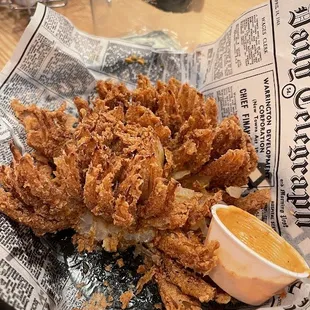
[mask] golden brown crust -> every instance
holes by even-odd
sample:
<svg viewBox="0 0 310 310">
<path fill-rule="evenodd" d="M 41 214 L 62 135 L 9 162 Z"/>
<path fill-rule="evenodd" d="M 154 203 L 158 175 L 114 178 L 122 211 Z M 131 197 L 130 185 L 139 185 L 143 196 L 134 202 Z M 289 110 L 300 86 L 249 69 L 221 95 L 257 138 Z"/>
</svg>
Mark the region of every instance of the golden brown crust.
<svg viewBox="0 0 310 310">
<path fill-rule="evenodd" d="M 145 274 L 147 270 L 146 267 L 146 265 L 142 264 L 144 265 L 139 265 L 137 269 L 137 273 L 140 274 Z"/>
<path fill-rule="evenodd" d="M 31 227 L 35 234 L 39 236 L 44 234 L 48 232 L 54 233 L 54 232 L 68 228 L 68 222 L 55 219 L 49 219 L 35 212 L 32 207 L 29 207 L 23 204 L 17 199 L 13 197 L 11 193 L 6 192 L 0 187 L 0 211 L 2 212 L 12 219 L 27 226 Z"/>
<path fill-rule="evenodd" d="M 258 156 L 249 136 L 245 133 L 243 133 L 241 144 L 241 149 L 245 150 L 248 152 L 249 156 L 249 161 L 247 165 L 244 170 L 244 173 L 247 173 L 248 175 L 256 169 L 258 161 Z"/>
<path fill-rule="evenodd" d="M 119 243 L 119 239 L 115 236 L 108 236 L 103 240 L 102 247 L 103 247 L 105 251 L 112 253 L 113 253 L 117 252 Z"/>
<path fill-rule="evenodd" d="M 91 210 L 94 215 L 103 217 L 106 221 L 112 221 L 112 216 L 114 212 L 115 199 L 112 190 L 114 176 L 112 172 L 109 173 L 105 176 L 101 180 L 102 170 L 101 164 L 95 168 L 91 166 L 86 175 L 85 183 L 84 188 L 84 201 L 86 206 Z"/>
<path fill-rule="evenodd" d="M 161 310 L 162 308 L 162 304 L 160 303 L 156 303 L 158 304 L 154 304 L 154 309 L 156 309 Z"/>
<path fill-rule="evenodd" d="M 201 310 L 201 305 L 199 301 L 187 295 L 182 293 L 180 289 L 175 285 L 167 281 L 166 277 L 162 273 L 157 273 L 155 278 L 158 285 L 160 295 L 166 309 L 167 310 Z"/>
<path fill-rule="evenodd" d="M 204 192 L 204 196 L 201 198 L 199 203 L 193 208 L 190 211 L 187 223 L 190 227 L 192 227 L 196 225 L 200 222 L 204 220 L 205 218 L 210 216 L 210 208 L 214 205 L 221 202 L 222 200 L 222 191 L 217 191 L 216 193 L 212 193 Z"/>
<path fill-rule="evenodd" d="M 96 239 L 95 238 L 95 233 L 93 229 L 87 234 L 88 235 L 84 234 L 83 235 L 76 233 L 72 238 L 72 243 L 76 245 L 79 252 L 85 252 L 83 251 L 89 252 L 89 253 L 94 251 L 96 249 L 97 243 Z"/>
<path fill-rule="evenodd" d="M 127 291 L 122 294 L 121 294 L 120 298 L 120 302 L 122 303 L 121 309 L 126 309 L 128 306 L 130 301 L 134 295 L 132 291 Z"/>
<path fill-rule="evenodd" d="M 200 277 L 196 275 L 192 272 L 187 271 L 181 266 L 174 262 L 170 259 L 164 259 L 164 270 L 167 277 L 171 283 L 179 287 L 180 290 L 185 294 L 197 298 L 201 302 L 208 302 L 214 299 L 216 293 L 216 289 L 206 282 Z"/>
<path fill-rule="evenodd" d="M 171 135 L 171 131 L 170 131 L 169 127 L 163 125 L 159 117 L 158 117 L 149 109 L 143 106 L 139 105 L 131 105 L 128 109 L 126 113 L 126 120 L 128 123 L 135 124 L 139 124 L 143 127 L 147 127 L 149 126 L 153 128 L 156 134 L 159 138 L 163 145 L 166 145 Z"/>
<path fill-rule="evenodd" d="M 212 145 L 212 149 L 211 158 L 216 159 L 220 157 L 225 154 L 228 150 L 233 149 L 231 150 L 239 149 L 241 144 L 241 140 L 243 135 L 243 131 L 240 125 L 239 120 L 237 116 L 233 115 L 224 119 L 219 125 L 216 129 L 214 139 Z"/>
<path fill-rule="evenodd" d="M 132 97 L 132 101 L 141 105 L 149 109 L 153 112 L 157 110 L 158 106 L 157 102 L 158 98 L 158 94 L 156 90 L 151 84 L 150 80 L 145 76 L 139 74 L 137 83 L 137 87 L 133 92 Z"/>
<path fill-rule="evenodd" d="M 149 218 L 143 222 L 144 225 L 154 227 L 158 229 L 173 229 L 184 226 L 186 222 L 188 216 L 189 210 L 189 205 L 187 205 L 187 201 L 183 202 L 178 200 L 177 196 L 179 184 L 174 180 L 172 179 L 168 184 L 164 190 L 159 194 L 166 199 L 161 200 L 162 206 L 156 209 L 161 212 L 157 214 L 153 217 Z M 152 204 L 149 203 L 150 208 L 152 208 Z M 155 194 L 153 199 L 156 199 Z M 148 212 L 145 213 L 148 214 Z"/>
<path fill-rule="evenodd" d="M 80 217 L 84 207 L 81 200 L 81 187 L 75 154 L 70 152 L 63 154 L 55 160 L 56 168 L 52 175 L 50 166 L 41 162 L 37 165 L 33 158 L 28 154 L 22 156 L 16 148 L 12 146 L 12 151 L 14 155 L 14 159 L 11 167 L 1 167 L 0 171 L 0 182 L 10 193 L 1 189 L 1 211 L 16 220 L 31 227 L 38 234 L 43 234 L 46 232 L 55 232 L 63 229 L 75 227 Z M 64 182 L 68 180 L 71 182 Z"/>
<path fill-rule="evenodd" d="M 122 258 L 121 258 L 116 261 L 116 262 L 119 268 L 121 268 L 125 266 L 125 264 Z"/>
<path fill-rule="evenodd" d="M 16 116 L 25 127 L 27 134 L 27 142 L 29 146 L 50 159 L 61 155 L 63 149 L 68 140 L 72 137 L 74 130 L 73 125 L 77 120 L 72 116 L 65 113 L 66 106 L 64 103 L 57 111 L 50 111 L 42 109 L 35 105 L 26 106 L 22 104 L 17 100 L 13 100 L 11 104 L 13 110 Z"/>
<path fill-rule="evenodd" d="M 250 157 L 247 151 L 237 149 L 239 150 L 230 150 L 216 160 L 206 165 L 199 173 L 209 178 L 210 180 L 209 186 L 212 188 L 223 188 L 231 186 L 241 186 L 247 184 L 248 178 L 251 171 L 249 169 Z"/>
<path fill-rule="evenodd" d="M 113 218 L 113 224 L 117 226 L 123 227 L 127 227 L 132 225 L 133 224 L 135 219 L 133 214 L 130 211 L 130 206 L 123 196 L 119 196 L 116 200 L 115 211 L 112 216 Z"/>
<path fill-rule="evenodd" d="M 133 95 L 133 102 L 148 108 L 152 114 L 152 117 L 148 116 L 149 122 L 152 118 L 154 123 L 156 121 L 161 124 L 157 129 L 159 137 L 168 136 L 168 128 L 172 139 L 168 143 L 167 139 L 161 138 L 161 140 L 171 154 L 169 166 L 164 169 L 170 173 L 188 169 L 191 172 L 197 172 L 201 166 L 209 160 L 214 136 L 213 130 L 217 123 L 217 107 L 214 99 L 208 98 L 206 101 L 203 96 L 187 84 L 183 85 L 172 77 L 167 84 L 158 81 L 156 89 L 151 85 L 149 80 L 145 77 L 139 76 L 138 87 Z M 142 115 L 143 108 L 140 106 L 140 115 L 143 119 L 143 126 L 150 124 L 145 121 L 146 114 Z M 131 111 L 129 116 L 133 118 Z M 138 108 L 134 108 L 138 111 Z"/>
<path fill-rule="evenodd" d="M 79 250 L 93 251 L 102 241 L 102 246 L 106 251 L 115 252 L 128 246 L 146 242 L 149 247 L 143 252 L 151 269 L 140 279 L 137 291 L 156 274 L 160 292 L 167 309 L 200 309 L 199 300 L 203 302 L 214 300 L 220 303 L 227 303 L 231 298 L 211 285 L 205 277 L 217 263 L 216 250 L 219 245 L 216 241 L 206 246 L 203 242 L 206 231 L 206 218 L 210 216 L 210 207 L 223 199 L 253 213 L 270 199 L 267 192 L 254 193 L 244 198 L 233 199 L 224 193 L 225 187 L 244 185 L 257 164 L 257 155 L 248 135 L 244 133 L 236 116 L 231 116 L 217 125 L 217 105 L 213 98 L 206 99 L 195 89 L 172 78 L 166 83 L 159 82 L 153 87 L 147 77 L 139 76 L 137 89 L 131 92 L 124 85 L 107 81 L 98 81 L 97 86 L 98 97 L 89 101 L 81 98 L 73 99 L 79 113 L 79 123 L 74 127 L 75 118 L 66 114 L 64 105 L 55 112 L 43 110 L 33 105 L 26 107 L 15 101 L 11 105 L 26 129 L 29 145 L 36 149 L 33 153 L 22 156 L 16 148 L 12 148 L 14 160 L 11 166 L 0 168 L 0 210 L 15 220 L 28 225 L 38 234 L 72 228 L 78 232 L 73 239 Z M 127 306 L 132 294 L 128 292 L 123 296 L 123 307 Z"/>
<path fill-rule="evenodd" d="M 145 226 L 150 226 L 161 230 L 181 228 L 188 222 L 189 225 L 194 225 L 202 218 L 208 216 L 209 212 L 209 208 L 211 204 L 216 199 L 208 198 L 204 199 L 204 195 L 189 189 L 183 188 L 181 186 L 178 182 L 172 179 L 168 182 L 164 179 L 158 178 L 155 187 L 147 202 L 141 209 L 141 216 L 145 219 L 140 222 Z"/>
<path fill-rule="evenodd" d="M 97 128 L 93 132 L 100 129 L 100 137 L 94 143 L 93 152 L 89 155 L 85 153 L 82 146 L 83 155 L 82 158 L 84 167 L 85 158 L 89 157 L 90 164 L 85 176 L 84 197 L 85 204 L 95 215 L 103 217 L 107 221 L 113 221 L 115 225 L 126 227 L 135 225 L 137 218 L 137 204 L 147 199 L 154 186 L 156 178 L 162 176 L 163 152 L 160 142 L 152 128 L 146 128 L 131 124 L 121 124 L 115 118 L 103 112 L 103 115 L 107 121 L 101 125 L 96 121 Z M 79 132 L 83 132 L 82 127 L 91 125 L 91 116 L 83 118 L 82 124 L 78 128 Z M 93 135 L 92 139 L 97 136 Z"/>
<path fill-rule="evenodd" d="M 112 109 L 118 106 L 124 106 L 124 107 L 128 106 L 128 102 L 130 99 L 130 92 L 126 87 L 124 84 L 115 83 L 111 81 L 102 81 L 102 80 L 97 82 L 97 91 L 99 95 L 100 99 L 96 102 L 95 103 L 95 112 L 100 112 L 98 111 L 103 110 L 106 108 Z"/>
<path fill-rule="evenodd" d="M 93 293 L 89 301 L 84 302 L 83 306 L 82 306 L 81 310 L 99 310 L 97 309 L 104 310 L 111 305 L 107 302 L 106 296 L 102 293 Z"/>
<path fill-rule="evenodd" d="M 240 208 L 250 213 L 255 213 L 260 209 L 261 209 L 265 208 L 268 203 L 270 203 L 271 199 L 271 194 L 270 189 L 262 189 L 254 192 L 249 193 L 247 196 L 239 198 L 234 198 L 226 194 L 223 196 L 223 200 L 228 204 L 230 204 Z"/>
<path fill-rule="evenodd" d="M 88 101 L 80 97 L 75 97 L 73 101 L 79 113 L 80 119 L 81 120 L 84 116 L 86 113 L 90 111 L 90 107 L 89 106 Z"/>
<path fill-rule="evenodd" d="M 215 297 L 215 301 L 219 304 L 228 304 L 231 300 L 231 296 L 224 292 L 217 292 Z"/>
<path fill-rule="evenodd" d="M 212 148 L 212 143 L 214 136 L 214 131 L 211 129 L 194 129 L 188 134 L 179 142 L 177 144 L 177 148 L 171 150 L 172 154 L 172 165 L 169 165 L 174 173 L 181 170 L 187 170 L 193 173 L 199 170 L 205 163 L 209 161 Z"/>
<path fill-rule="evenodd" d="M 155 267 L 151 267 L 151 269 L 146 272 L 139 280 L 136 287 L 136 293 L 138 296 L 142 290 L 144 286 L 152 280 L 156 272 L 156 268 Z"/>
<path fill-rule="evenodd" d="M 207 245 L 201 244 L 197 239 L 190 235 L 188 236 L 180 231 L 175 231 L 171 232 L 166 232 L 161 234 L 158 238 L 155 243 L 157 248 L 163 252 L 170 257 L 177 260 L 179 263 L 185 267 L 193 269 L 194 271 L 202 274 L 207 275 L 210 271 L 217 263 L 217 257 L 214 252 L 219 246 L 218 242 L 213 242 Z"/>
</svg>

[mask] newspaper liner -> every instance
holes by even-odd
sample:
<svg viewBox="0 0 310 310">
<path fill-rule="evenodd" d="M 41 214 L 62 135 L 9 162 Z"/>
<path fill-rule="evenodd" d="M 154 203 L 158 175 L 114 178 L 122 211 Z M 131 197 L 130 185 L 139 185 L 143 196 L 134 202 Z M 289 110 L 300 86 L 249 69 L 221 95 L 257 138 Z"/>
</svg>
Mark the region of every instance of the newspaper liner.
<svg viewBox="0 0 310 310">
<path fill-rule="evenodd" d="M 251 176 L 250 187 L 271 187 L 273 199 L 268 209 L 261 214 L 262 218 L 291 243 L 310 263 L 310 205 L 308 193 L 308 150 L 310 118 L 306 105 L 310 103 L 309 79 L 310 75 L 310 46 L 308 42 L 310 19 L 310 4 L 303 0 L 274 0 L 248 11 L 235 21 L 215 43 L 198 46 L 192 54 L 176 50 L 177 44 L 160 31 L 137 37 L 129 37 L 122 40 L 98 38 L 79 31 L 64 17 L 39 3 L 35 14 L 22 37 L 12 58 L 0 74 L 0 164 L 8 164 L 12 159 L 8 144 L 12 140 L 27 152 L 24 130 L 13 115 L 10 105 L 11 98 L 18 98 L 25 104 L 34 103 L 45 108 L 56 109 L 64 100 L 68 102 L 68 112 L 75 113 L 71 100 L 75 95 L 90 96 L 94 90 L 95 80 L 111 78 L 123 81 L 130 87 L 134 87 L 138 73 L 147 74 L 152 81 L 165 80 L 172 76 L 184 82 L 189 82 L 207 96 L 213 96 L 217 99 L 221 118 L 233 113 L 238 113 L 245 131 L 251 135 L 259 156 L 258 169 Z M 17 309 L 71 309 L 78 306 L 95 291 L 106 292 L 118 297 L 119 292 L 132 288 L 137 280 L 131 251 L 124 254 L 125 266 L 122 272 L 114 268 L 115 259 L 106 253 L 78 254 L 70 245 L 70 236 L 66 233 L 39 239 L 34 236 L 29 229 L 7 219 L 4 215 L 0 215 L 0 298 Z M 290 286 L 282 297 L 276 296 L 260 307 L 289 310 L 310 308 L 310 281 L 297 282 Z M 153 304 L 159 300 L 155 286 L 149 286 L 129 304 L 132 309 L 151 309 Z M 145 58 L 145 65 L 125 63 L 124 58 L 134 54 Z M 113 309 L 120 309 L 118 301 L 114 297 Z M 107 263 L 112 264 L 112 272 L 108 272 L 104 267 Z M 111 282 L 110 288 L 102 284 L 107 279 Z M 83 295 L 80 299 L 76 298 L 79 289 Z M 236 305 L 237 309 L 249 307 L 245 305 Z"/>
</svg>

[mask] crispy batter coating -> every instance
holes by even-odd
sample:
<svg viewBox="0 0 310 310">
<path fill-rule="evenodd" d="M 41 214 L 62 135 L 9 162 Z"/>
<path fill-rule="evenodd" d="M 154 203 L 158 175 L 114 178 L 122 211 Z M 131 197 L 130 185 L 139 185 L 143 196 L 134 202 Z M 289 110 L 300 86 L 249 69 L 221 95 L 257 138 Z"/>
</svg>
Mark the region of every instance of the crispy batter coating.
<svg viewBox="0 0 310 310">
<path fill-rule="evenodd" d="M 158 216 L 164 212 L 167 208 L 167 203 L 168 198 L 173 198 L 175 188 L 178 184 L 174 181 L 170 182 L 170 186 L 168 190 L 169 182 L 164 178 L 155 178 L 155 184 L 153 189 L 151 192 L 147 202 L 144 205 L 140 206 L 140 210 L 139 212 L 141 217 L 145 219 L 153 218 Z"/>
<path fill-rule="evenodd" d="M 211 129 L 194 129 L 182 139 L 180 143 L 176 143 L 177 147 L 171 150 L 172 154 L 172 164 L 168 165 L 171 169 L 170 173 L 185 170 L 192 172 L 192 173 L 198 171 L 205 163 L 209 161 L 212 148 L 212 143 L 214 136 L 214 131 Z"/>
<path fill-rule="evenodd" d="M 122 258 L 121 258 L 116 261 L 116 262 L 119 268 L 121 268 L 125 266 L 125 264 Z"/>
<path fill-rule="evenodd" d="M 110 237 L 106 237 L 103 241 L 102 247 L 103 247 L 105 251 L 112 253 L 117 252 L 119 244 L 119 239 L 115 236 L 108 236 Z"/>
<path fill-rule="evenodd" d="M 219 304 L 228 304 L 231 300 L 231 296 L 226 293 L 227 292 L 217 292 L 215 297 L 215 301 Z"/>
<path fill-rule="evenodd" d="M 80 97 L 75 97 L 74 99 L 74 103 L 79 113 L 80 119 L 81 120 L 85 114 L 86 113 L 90 110 L 90 108 L 87 100 L 84 99 Z"/>
<path fill-rule="evenodd" d="M 213 242 L 207 245 L 204 245 L 191 235 L 187 235 L 180 231 L 174 231 L 172 232 L 166 232 L 160 235 L 160 236 L 155 243 L 158 249 L 160 250 L 170 257 L 177 260 L 180 264 L 188 268 L 192 269 L 196 272 L 201 273 L 207 275 L 210 271 L 217 263 L 217 257 L 214 252 L 219 246 L 218 242 Z"/>
<path fill-rule="evenodd" d="M 179 287 L 179 288 L 183 293 L 198 299 L 201 302 L 208 302 L 214 299 L 216 293 L 216 289 L 206 282 L 200 277 L 192 272 L 186 270 L 181 266 L 170 259 L 164 259 L 164 270 L 166 274 L 167 278 L 173 284 Z"/>
<path fill-rule="evenodd" d="M 28 154 L 22 156 L 16 148 L 12 147 L 14 158 L 11 168 L 2 166 L 0 170 L 0 182 L 5 189 L 1 189 L 0 210 L 10 217 L 20 222 L 29 226 L 39 235 L 49 232 L 54 232 L 68 228 L 74 227 L 77 223 L 84 207 L 81 200 L 81 185 L 79 181 L 79 173 L 77 167 L 77 163 L 75 154 L 71 152 L 66 153 L 55 159 L 56 168 L 52 176 L 52 167 L 40 162 L 38 166 L 32 157 Z M 5 192 L 6 189 L 11 192 Z M 67 180 L 71 182 L 63 182 Z"/>
<path fill-rule="evenodd" d="M 247 196 L 238 198 L 234 198 L 226 194 L 223 196 L 223 200 L 228 204 L 233 205 L 242 209 L 250 213 L 255 213 L 260 209 L 261 209 L 265 208 L 268 203 L 270 203 L 271 199 L 271 193 L 269 189 L 262 189 L 254 192 L 249 193 Z"/>
<path fill-rule="evenodd" d="M 202 221 L 207 217 L 210 216 L 210 208 L 214 205 L 221 202 L 222 200 L 222 191 L 218 191 L 215 193 L 209 193 L 205 191 L 204 194 L 200 199 L 199 203 L 194 206 L 190 211 L 187 223 L 189 227 L 193 227 Z"/>
<path fill-rule="evenodd" d="M 158 285 L 160 295 L 163 302 L 165 306 L 166 310 L 201 310 L 201 306 L 199 301 L 187 295 L 182 293 L 180 289 L 175 285 L 167 281 L 166 277 L 162 273 L 157 273 L 155 277 L 156 281 Z"/>
<path fill-rule="evenodd" d="M 95 105 L 95 111 L 97 112 L 106 107 L 113 109 L 115 107 L 121 106 L 124 107 L 128 106 L 128 102 L 130 98 L 131 95 L 129 90 L 128 90 L 124 84 L 114 83 L 111 81 L 98 81 L 97 84 L 97 90 L 100 98 Z"/>
<path fill-rule="evenodd" d="M 215 136 L 212 145 L 212 149 L 211 158 L 216 159 L 220 157 L 224 154 L 231 149 L 234 150 L 240 148 L 242 136 L 243 136 L 243 131 L 241 127 L 240 128 L 240 123 L 238 117 L 234 115 L 225 118 L 219 125 L 216 129 Z"/>
<path fill-rule="evenodd" d="M 132 97 L 132 101 L 149 109 L 153 112 L 155 112 L 158 108 L 158 93 L 155 88 L 156 87 L 153 87 L 150 81 L 146 76 L 140 75 L 139 74 L 137 83 L 137 87 L 133 92 Z"/>
<path fill-rule="evenodd" d="M 115 225 L 125 227 L 131 226 L 134 222 L 135 218 L 135 214 L 134 213 L 136 210 L 130 207 L 129 203 L 126 200 L 124 196 L 119 196 L 116 200 L 115 211 L 113 215 L 112 214 L 114 226 Z"/>
<path fill-rule="evenodd" d="M 213 98 L 206 101 L 201 94 L 187 84 L 180 85 L 180 83 L 173 78 L 169 80 L 168 85 L 163 87 L 159 96 L 158 109 L 155 114 L 161 118 L 164 124 L 170 128 L 173 134 L 180 132 L 184 135 L 188 126 L 187 122 L 191 122 L 191 127 L 195 126 L 195 129 L 214 128 L 217 122 L 217 107 Z"/>
<path fill-rule="evenodd" d="M 139 294 L 142 290 L 144 286 L 152 280 L 156 272 L 156 268 L 154 266 L 146 272 L 139 280 L 137 284 L 136 290 L 136 294 Z"/>
<path fill-rule="evenodd" d="M 163 145 L 166 145 L 171 135 L 171 131 L 170 131 L 169 127 L 163 125 L 159 117 L 158 117 L 149 109 L 143 106 L 139 105 L 133 105 L 128 108 L 128 109 L 126 113 L 126 121 L 129 123 L 135 124 L 139 124 L 143 127 L 147 127 L 150 126 L 154 129 L 156 134 L 159 138 Z"/>
<path fill-rule="evenodd" d="M 145 205 L 141 206 L 140 211 L 140 216 L 146 220 L 141 221 L 144 225 L 154 227 L 161 230 L 172 229 L 182 227 L 185 225 L 191 227 L 195 226 L 203 219 L 209 216 L 211 206 L 221 201 L 223 192 L 219 191 L 215 193 L 212 192 L 203 194 L 183 187 L 176 181 L 172 178 L 169 182 L 163 178 L 157 178 L 155 184 L 154 188 L 149 197 Z"/>
<path fill-rule="evenodd" d="M 73 235 L 72 239 L 72 243 L 76 245 L 79 252 L 87 251 L 88 253 L 92 252 L 96 249 L 97 243 L 95 237 L 95 232 L 92 228 L 88 235 L 83 234 L 83 235 L 77 233 Z"/>
<path fill-rule="evenodd" d="M 210 161 L 204 161 L 206 163 L 198 173 L 186 177 L 181 182 L 183 186 L 189 186 L 194 189 L 198 187 L 217 188 L 224 188 L 230 186 L 239 186 L 247 184 L 249 174 L 254 171 L 257 165 L 258 159 L 254 146 L 251 143 L 250 137 L 244 132 L 240 126 L 240 122 L 236 116 L 232 116 L 223 120 L 213 133 L 214 137 L 211 141 L 211 149 Z M 196 185 L 195 182 L 201 183 Z"/>
<path fill-rule="evenodd" d="M 245 133 L 243 133 L 241 144 L 241 149 L 246 150 L 249 155 L 249 160 L 247 164 L 248 165 L 244 167 L 243 173 L 248 175 L 256 169 L 258 161 L 258 156 L 249 136 Z M 241 178 L 245 176 L 240 176 Z"/>
<path fill-rule="evenodd" d="M 200 303 L 212 300 L 223 304 L 230 301 L 230 296 L 209 284 L 206 275 L 217 265 L 216 249 L 220 246 L 216 241 L 207 245 L 203 243 L 206 227 L 206 220 L 210 215 L 210 207 L 223 200 L 253 213 L 271 200 L 268 191 L 259 191 L 237 200 L 224 192 L 226 187 L 247 184 L 249 174 L 257 167 L 257 155 L 249 137 L 242 129 L 236 116 L 230 116 L 217 125 L 217 105 L 213 98 L 206 99 L 195 89 L 172 78 L 167 83 L 159 82 L 154 87 L 147 77 L 139 76 L 137 88 L 131 92 L 122 84 L 99 80 L 97 88 L 98 97 L 87 100 L 76 97 L 74 102 L 79 114 L 79 120 L 65 113 L 65 104 L 55 111 L 47 111 L 34 105 L 25 106 L 16 101 L 12 101 L 12 108 L 26 129 L 28 144 L 34 149 L 34 153 L 22 155 L 14 146 L 12 150 L 14 159 L 11 165 L 0 167 L 0 210 L 13 219 L 30 227 L 39 235 L 68 228 L 77 230 L 73 240 L 79 250 L 94 251 L 100 242 L 105 251 L 114 252 L 132 245 L 148 243 L 148 260 L 155 264 L 141 279 L 137 287 L 138 293 L 154 274 L 166 309 L 201 309 Z M 124 309 L 133 294 L 128 292 L 122 297 Z"/>
<path fill-rule="evenodd" d="M 78 137 L 83 141 L 78 147 L 78 151 L 82 153 L 82 166 L 89 166 L 85 176 L 84 195 L 84 200 L 86 205 L 95 215 L 100 216 L 109 221 L 113 221 L 115 225 L 126 227 L 135 225 L 137 218 L 137 204 L 147 199 L 154 187 L 156 178 L 162 176 L 162 169 L 164 157 L 163 150 L 160 141 L 152 127 L 142 127 L 136 124 L 122 124 L 112 112 L 117 108 L 114 109 L 100 112 L 101 119 L 96 118 L 93 122 L 93 113 L 84 117 L 82 123 L 78 126 L 77 131 Z M 91 145 L 92 152 L 84 147 L 84 133 L 88 131 L 90 127 L 95 125 L 90 136 L 89 134 L 85 144 L 87 147 L 89 139 L 93 141 Z"/>
<path fill-rule="evenodd" d="M 250 168 L 250 156 L 245 150 L 241 150 L 230 150 L 228 151 L 218 159 L 206 165 L 199 173 L 209 178 L 209 187 L 214 188 L 223 188 L 231 186 L 241 186 L 246 184 L 249 174 L 253 171 L 249 170 Z"/>
<path fill-rule="evenodd" d="M 172 133 L 173 139 L 166 149 L 172 151 L 172 164 L 168 165 L 172 168 L 172 172 L 183 170 L 188 170 L 191 172 L 196 172 L 205 163 L 209 160 L 212 147 L 212 142 L 214 138 L 214 131 L 213 129 L 216 125 L 217 107 L 213 99 L 204 100 L 203 96 L 194 89 L 190 87 L 186 84 L 181 87 L 176 95 L 169 89 L 174 83 L 173 79 L 168 83 L 167 92 L 163 92 L 159 97 L 159 108 L 157 112 L 163 123 L 169 127 Z"/>
<path fill-rule="evenodd" d="M 61 155 L 62 150 L 69 139 L 71 138 L 74 131 L 73 125 L 77 120 L 72 116 L 65 113 L 66 105 L 64 104 L 56 111 L 50 111 L 42 109 L 35 105 L 26 106 L 22 104 L 17 100 L 13 100 L 11 104 L 13 110 L 16 116 L 24 126 L 27 132 L 27 144 L 45 156 L 49 159 Z"/>
<path fill-rule="evenodd" d="M 254 171 L 257 165 L 258 158 L 256 152 L 249 136 L 242 129 L 238 118 L 236 115 L 232 115 L 232 116 L 225 118 L 217 128 L 216 131 L 214 141 L 213 139 L 211 158 L 216 159 L 220 157 L 226 153 L 230 150 L 234 150 L 241 149 L 245 151 L 249 154 L 249 159 L 245 172 L 246 173 Z"/>
<path fill-rule="evenodd" d="M 111 305 L 107 301 L 106 296 L 102 293 L 93 293 L 89 301 L 84 302 L 82 308 L 79 309 L 82 310 L 99 310 L 97 309 L 104 310 Z M 73 310 L 75 310 L 74 308 Z"/>
<path fill-rule="evenodd" d="M 91 210 L 94 215 L 103 217 L 106 220 L 111 222 L 114 211 L 115 203 L 115 198 L 112 190 L 113 186 L 113 181 L 115 177 L 115 172 L 110 172 L 103 176 L 102 175 L 103 172 L 101 164 L 96 167 L 90 167 L 86 175 L 85 183 L 84 188 L 84 202 L 86 206 Z M 117 172 L 117 166 L 115 166 Z"/>
<path fill-rule="evenodd" d="M 143 223 L 144 225 L 154 227 L 162 230 L 169 229 L 173 229 L 184 226 L 187 221 L 191 209 L 197 205 L 198 205 L 199 199 L 202 195 L 191 190 L 182 188 L 178 182 L 172 179 L 168 182 L 164 179 L 157 179 L 157 183 L 155 188 L 143 210 L 143 214 L 146 219 Z"/>
<path fill-rule="evenodd" d="M 120 302 L 122 303 L 121 309 L 126 309 L 128 306 L 130 301 L 134 295 L 132 291 L 127 291 L 122 294 L 121 294 L 120 298 Z"/>
<path fill-rule="evenodd" d="M 56 218 L 57 219 L 49 219 L 35 212 L 32 207 L 29 207 L 20 202 L 18 199 L 14 198 L 12 194 L 8 192 L 6 192 L 0 187 L 0 211 L 2 212 L 12 219 L 27 226 L 31 227 L 34 232 L 38 235 L 42 235 L 48 232 L 55 232 L 67 228 L 68 224 L 67 222 L 60 221 Z"/>
<path fill-rule="evenodd" d="M 213 130 L 217 123 L 217 107 L 214 99 L 204 99 L 203 95 L 198 92 L 187 84 L 182 85 L 180 82 L 172 78 L 167 84 L 158 81 L 156 89 L 150 85 L 150 81 L 146 77 L 140 76 L 138 83 L 138 88 L 134 91 L 133 102 L 141 104 L 145 107 L 149 108 L 154 114 L 153 119 L 157 116 L 160 120 L 161 127 L 156 130 L 163 131 L 162 126 L 169 129 L 172 140 L 168 143 L 162 138 L 163 145 L 167 147 L 167 151 L 171 153 L 169 167 L 165 169 L 169 174 L 182 170 L 188 170 L 191 172 L 197 172 L 201 166 L 209 160 L 212 147 L 212 142 L 215 134 Z M 159 132 L 160 136 L 164 136 L 162 132 Z M 145 120 L 139 121 L 145 124 Z"/>
</svg>

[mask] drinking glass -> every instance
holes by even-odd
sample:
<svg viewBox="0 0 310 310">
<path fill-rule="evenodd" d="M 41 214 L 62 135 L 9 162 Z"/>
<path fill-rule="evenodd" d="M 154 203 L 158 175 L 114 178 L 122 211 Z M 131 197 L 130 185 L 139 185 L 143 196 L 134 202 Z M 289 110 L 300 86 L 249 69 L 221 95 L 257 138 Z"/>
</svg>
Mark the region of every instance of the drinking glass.
<svg viewBox="0 0 310 310">
<path fill-rule="evenodd" d="M 94 27 L 94 31 L 96 35 L 107 37 L 120 37 L 145 34 L 151 31 L 163 31 L 178 42 L 185 49 L 190 50 L 201 42 L 201 25 L 203 21 L 203 16 L 202 11 L 204 4 L 204 0 L 160 0 L 154 1 L 132 0 L 90 0 L 91 4 Z"/>
</svg>

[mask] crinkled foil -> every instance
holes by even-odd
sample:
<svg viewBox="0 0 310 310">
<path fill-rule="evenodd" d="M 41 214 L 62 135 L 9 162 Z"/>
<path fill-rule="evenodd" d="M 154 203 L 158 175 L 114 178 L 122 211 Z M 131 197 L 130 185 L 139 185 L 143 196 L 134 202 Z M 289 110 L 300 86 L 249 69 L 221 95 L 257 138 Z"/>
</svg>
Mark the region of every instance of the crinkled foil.
<svg viewBox="0 0 310 310">
<path fill-rule="evenodd" d="M 66 231 L 53 235 L 49 235 L 41 239 L 50 248 L 52 247 L 57 254 L 57 257 L 62 258 L 67 265 L 72 282 L 77 286 L 82 294 L 88 301 L 93 293 L 102 293 L 107 297 L 112 296 L 113 300 L 107 309 L 121 309 L 121 305 L 119 298 L 122 293 L 130 290 L 134 292 L 141 275 L 136 272 L 139 265 L 143 263 L 141 256 L 134 257 L 134 248 L 131 248 L 124 252 L 118 253 L 109 253 L 102 250 L 96 251 L 92 253 L 78 253 L 76 249 L 71 242 L 71 237 L 74 232 Z M 145 285 L 141 293 L 131 299 L 127 309 L 147 310 L 154 309 L 154 305 L 162 302 L 158 290 L 157 286 L 153 281 Z M 202 306 L 202 309 L 207 310 L 236 309 L 236 303 L 225 305 L 221 305 L 211 302 Z M 122 258 L 124 262 L 124 267 L 118 267 L 117 260 Z"/>
<path fill-rule="evenodd" d="M 124 252 L 118 254 L 105 252 L 104 250 L 100 250 L 93 253 L 78 253 L 74 246 L 72 245 L 71 240 L 72 233 L 68 231 L 44 237 L 44 242 L 53 247 L 58 253 L 57 257 L 62 256 L 67 266 L 72 281 L 76 286 L 80 288 L 80 291 L 88 300 L 94 292 L 102 293 L 107 297 L 112 296 L 113 300 L 107 309 L 121 309 L 121 305 L 119 298 L 122 293 L 130 290 L 134 292 L 138 281 L 141 276 L 136 271 L 138 267 L 142 262 L 141 257 L 134 257 L 133 247 Z M 161 302 L 157 287 L 155 283 L 151 282 L 145 286 L 142 292 L 138 295 L 133 297 L 129 304 L 127 309 L 139 309 L 143 310 L 154 309 L 154 304 Z M 124 267 L 118 267 L 117 260 L 122 258 L 124 262 Z"/>
</svg>

